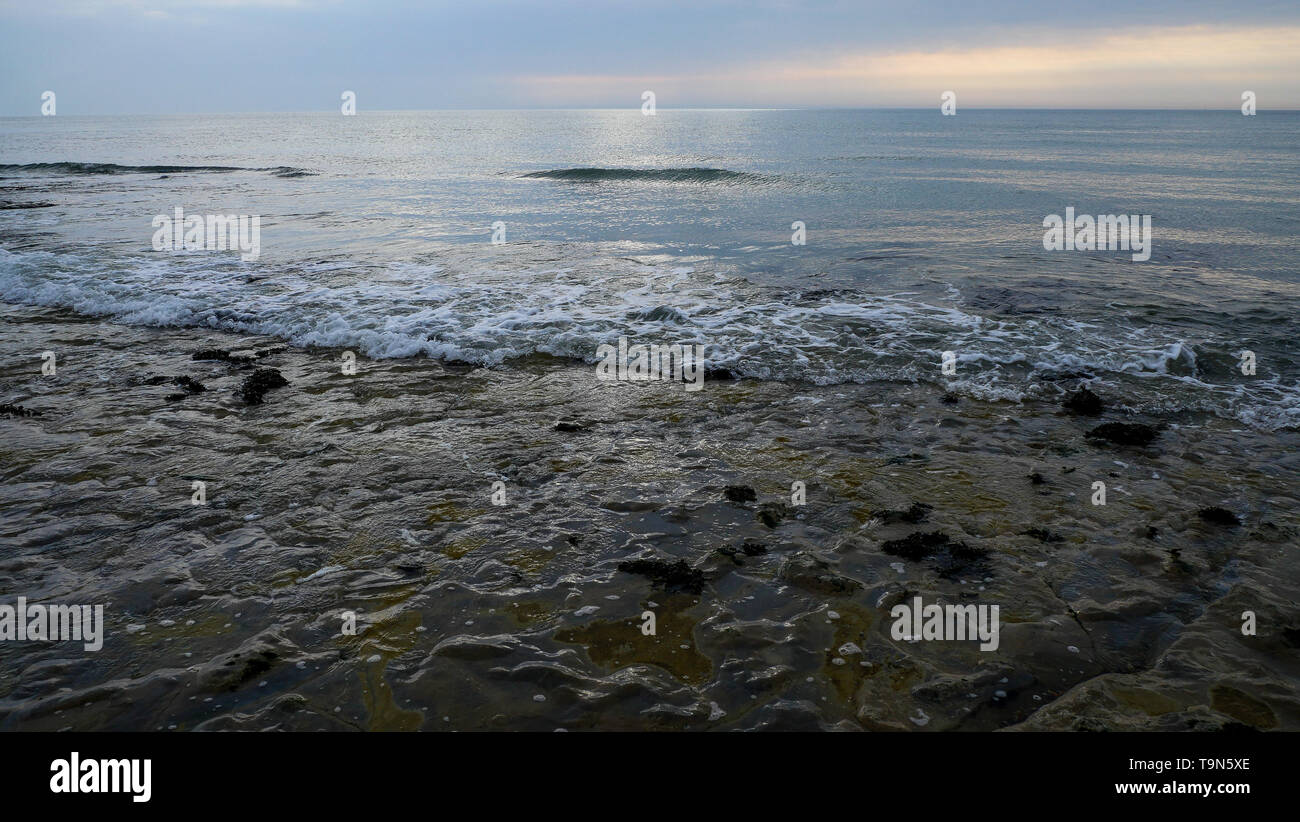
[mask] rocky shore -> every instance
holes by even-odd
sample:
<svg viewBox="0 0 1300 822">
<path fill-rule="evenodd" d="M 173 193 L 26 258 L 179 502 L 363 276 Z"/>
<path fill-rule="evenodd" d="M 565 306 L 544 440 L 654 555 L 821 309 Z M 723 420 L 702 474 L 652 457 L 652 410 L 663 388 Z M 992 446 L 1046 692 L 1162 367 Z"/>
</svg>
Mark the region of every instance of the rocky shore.
<svg viewBox="0 0 1300 822">
<path fill-rule="evenodd" d="M 1086 377 L 1062 378 L 1059 402 L 991 402 L 902 381 L 833 386 L 710 378 L 699 392 L 671 383 L 600 383 L 591 365 L 538 356 L 491 368 L 426 359 L 358 360 L 355 375 L 340 368 L 342 352 L 194 329 L 130 328 L 55 310 L 0 305 L 0 328 L 0 584 L 11 598 L 106 605 L 106 642 L 95 654 L 57 643 L 0 642 L 0 729 L 721 729 L 962 730 L 1297 729 L 1300 725 L 1300 564 L 1293 549 L 1300 526 L 1297 431 L 1262 433 L 1207 415 L 1133 416 L 1123 398 L 1092 393 Z M 1002 637 L 996 652 L 965 642 L 893 639 L 889 609 L 918 595 L 927 601 L 999 605 Z M 57 374 L 41 375 L 41 352 L 57 352 Z M 1253 614 L 1255 635 L 1243 634 L 1244 613 Z"/>
</svg>

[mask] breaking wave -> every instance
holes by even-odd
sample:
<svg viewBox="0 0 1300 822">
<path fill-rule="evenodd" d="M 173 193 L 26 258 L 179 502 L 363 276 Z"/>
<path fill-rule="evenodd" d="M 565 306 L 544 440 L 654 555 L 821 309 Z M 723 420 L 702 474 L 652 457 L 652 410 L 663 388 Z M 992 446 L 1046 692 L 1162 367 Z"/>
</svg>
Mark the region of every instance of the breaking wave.
<svg viewBox="0 0 1300 822">
<path fill-rule="evenodd" d="M 111 163 L 93 163 L 65 161 L 61 162 L 14 164 L 0 164 L 0 171 L 8 172 L 17 171 L 35 173 L 81 175 L 107 175 L 139 173 L 144 174 L 225 173 L 241 171 L 253 171 L 268 172 L 275 176 L 289 178 L 315 175 L 304 169 L 284 166 L 257 168 L 229 166 L 201 165 L 123 165 Z"/>
</svg>

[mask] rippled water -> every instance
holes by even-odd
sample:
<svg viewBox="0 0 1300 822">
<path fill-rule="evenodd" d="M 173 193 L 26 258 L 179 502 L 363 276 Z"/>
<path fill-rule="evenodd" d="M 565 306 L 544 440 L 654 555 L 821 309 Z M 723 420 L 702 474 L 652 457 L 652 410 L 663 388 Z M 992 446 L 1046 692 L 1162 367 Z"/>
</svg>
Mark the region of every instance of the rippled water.
<svg viewBox="0 0 1300 822">
<path fill-rule="evenodd" d="M 490 364 L 538 351 L 592 359 L 597 346 L 625 335 L 706 343 L 711 362 L 746 376 L 827 383 L 891 378 L 934 380 L 942 351 L 955 351 L 962 366 L 957 390 L 1020 399 L 1043 372 L 1088 369 L 1145 408 L 1210 410 L 1267 430 L 1300 422 L 1300 364 L 1294 355 L 1300 155 L 1294 113 L 1252 117 L 1213 112 L 972 112 L 940 119 L 927 112 L 598 112 L 401 112 L 350 118 L 324 115 L 10 119 L 0 132 L 4 201 L 49 203 L 48 207 L 1 210 L 0 297 L 12 302 L 69 307 L 132 321 L 269 333 L 297 343 L 356 347 L 372 358 L 424 353 Z M 250 263 L 228 254 L 155 254 L 150 219 L 179 206 L 192 213 L 263 215 L 262 256 Z M 1042 219 L 1071 205 L 1080 214 L 1150 214 L 1155 234 L 1153 259 L 1137 264 L 1120 252 L 1044 252 Z M 1241 350 L 1254 351 L 1262 367 L 1250 378 L 1239 373 Z M 807 245 L 790 244 L 795 220 L 807 225 Z M 495 222 L 505 225 L 505 245 L 489 243 Z"/>
<path fill-rule="evenodd" d="M 11 599 L 109 603 L 109 640 L 100 653 L 71 656 L 61 646 L 0 642 L 0 726 L 40 728 L 964 728 L 1295 727 L 1297 465 L 1297 115 L 1163 112 L 661 112 L 652 119 L 633 112 L 453 112 L 129 118 L 20 118 L 0 121 L 0 399 L 40 413 L 3 416 L 0 589 Z M 596 347 L 624 336 L 646 343 L 704 343 L 712 370 L 704 390 L 595 381 Z M 913 595 L 1002 605 L 1002 648 L 892 640 L 889 607 Z M 1154 255 L 1043 251 L 1041 220 L 1070 206 L 1080 213 L 1153 214 Z M 262 254 L 151 251 L 153 215 L 185 212 L 262 215 Z M 960 573 L 882 551 L 885 541 L 938 530 L 988 555 Z M 702 581 L 698 590 L 671 590 L 618 566 L 639 557 L 686 561 Z M 1148 448 L 1105 446 L 1085 436 L 1099 421 L 1151 422 L 1161 433 Z M 234 391 L 258 367 L 278 368 L 290 382 L 249 407 Z M 1061 398 L 1087 383 L 1108 406 L 1097 420 L 1061 414 Z M 250 364 L 191 359 L 212 346 L 248 353 Z M 1207 505 L 1231 509 L 1242 524 L 1222 527 L 1196 514 Z M 358 636 L 339 634 L 343 610 L 361 615 Z M 1259 637 L 1239 633 L 1244 609 L 1259 614 Z M 808 505 L 786 508 L 794 481 L 808 486 Z M 355 377 L 339 371 L 344 349 L 361 354 Z M 201 381 L 207 391 L 178 395 L 175 376 Z M 932 509 L 919 523 L 896 515 L 919 501 Z M 1098 478 L 1111 487 L 1106 507 L 1088 502 Z M 209 483 L 208 505 L 190 505 L 193 481 Z M 727 485 L 754 487 L 757 500 L 727 499 Z M 658 613 L 658 637 L 639 632 L 644 611 Z M 40 375 L 44 350 L 58 352 L 58 374 Z M 1256 352 L 1258 373 L 1241 374 L 1240 351 Z M 942 351 L 957 352 L 957 374 L 940 373 Z M 807 224 L 807 245 L 790 244 L 793 221 Z M 507 505 L 492 504 L 493 482 L 504 482 Z"/>
</svg>

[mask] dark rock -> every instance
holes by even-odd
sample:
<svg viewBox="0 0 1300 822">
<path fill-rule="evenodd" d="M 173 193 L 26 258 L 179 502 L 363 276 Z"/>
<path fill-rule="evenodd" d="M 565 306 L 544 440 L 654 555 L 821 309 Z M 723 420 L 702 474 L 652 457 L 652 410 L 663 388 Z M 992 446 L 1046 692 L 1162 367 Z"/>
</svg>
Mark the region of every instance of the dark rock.
<svg viewBox="0 0 1300 822">
<path fill-rule="evenodd" d="M 1159 433 L 1158 429 L 1149 425 L 1138 423 L 1128 423 L 1113 422 L 1100 425 L 1087 432 L 1087 439 L 1102 440 L 1120 445 L 1145 446 L 1151 443 Z"/>
<path fill-rule="evenodd" d="M 1146 526 L 1144 533 L 1144 538 L 1153 540 L 1156 539 L 1158 535 L 1158 529 L 1153 526 Z"/>
<path fill-rule="evenodd" d="M 742 485 L 725 486 L 724 495 L 726 499 L 732 502 L 741 503 L 751 501 L 756 501 L 757 497 L 755 490 L 751 487 Z"/>
<path fill-rule="evenodd" d="M 253 405 L 262 403 L 265 393 L 272 389 L 289 385 L 288 381 L 276 369 L 260 368 L 243 381 L 237 392 L 246 404 Z"/>
<path fill-rule="evenodd" d="M 1232 526 L 1237 526 L 1241 524 L 1240 518 L 1234 513 L 1224 508 L 1217 506 L 1212 506 L 1199 509 L 1197 513 L 1200 518 L 1205 522 L 1217 525 Z"/>
<path fill-rule="evenodd" d="M 758 520 L 769 528 L 776 528 L 783 520 L 792 516 L 793 512 L 790 507 L 782 503 L 765 503 L 758 507 L 757 516 Z"/>
<path fill-rule="evenodd" d="M 937 549 L 948 544 L 951 538 L 939 531 L 929 533 L 915 532 L 902 539 L 889 540 L 882 543 L 881 550 L 887 554 L 914 561 L 918 561 L 931 555 Z"/>
<path fill-rule="evenodd" d="M 917 524 L 925 520 L 928 515 L 934 508 L 930 505 L 919 502 L 913 502 L 905 511 L 889 510 L 875 511 L 872 516 L 887 524 L 900 523 Z"/>
<path fill-rule="evenodd" d="M 617 569 L 624 572 L 643 576 L 650 580 L 652 584 L 668 592 L 686 592 L 697 594 L 702 592 L 705 581 L 704 572 L 694 569 L 682 560 L 671 562 L 656 558 L 625 561 L 618 564 Z"/>
<path fill-rule="evenodd" d="M 1100 397 L 1085 387 L 1068 395 L 1063 403 L 1064 410 L 1074 414 L 1088 416 L 1099 416 L 1104 409 L 1104 405 Z"/>
<path fill-rule="evenodd" d="M 1041 485 L 1046 484 L 1045 478 L 1038 472 L 1033 472 L 1028 477 L 1033 485 Z"/>
<path fill-rule="evenodd" d="M 745 538 L 741 544 L 740 549 L 746 556 L 754 556 L 764 554 L 768 551 L 767 547 L 760 541 L 749 538 Z"/>
<path fill-rule="evenodd" d="M 885 465 L 897 465 L 904 464 L 910 461 L 927 461 L 928 458 L 921 454 L 915 453 L 911 453 L 906 455 L 897 455 L 889 457 L 885 462 Z"/>
<path fill-rule="evenodd" d="M 225 663 L 225 667 L 236 667 L 235 671 L 230 672 L 224 679 L 225 691 L 234 691 L 244 684 L 270 670 L 279 656 L 274 650 L 264 649 L 245 655 L 237 654 Z"/>
<path fill-rule="evenodd" d="M 479 366 L 474 363 L 468 361 L 452 359 L 441 359 L 440 362 L 446 370 L 458 375 L 464 375 L 476 370 Z"/>
<path fill-rule="evenodd" d="M 1044 372 L 1040 375 L 1040 379 L 1044 381 L 1057 381 L 1081 379 L 1094 379 L 1096 376 L 1089 372 L 1074 370 L 1065 370 L 1061 371 L 1052 371 Z"/>
<path fill-rule="evenodd" d="M 986 561 L 989 552 L 985 549 L 967 545 L 963 542 L 950 542 L 943 549 L 932 556 L 931 561 L 939 575 L 947 580 L 969 575 L 980 576 L 987 574 L 990 570 Z"/>
<path fill-rule="evenodd" d="M 704 375 L 706 381 L 710 380 L 729 381 L 737 378 L 729 369 L 723 368 L 706 368 Z"/>
<path fill-rule="evenodd" d="M 941 396 L 940 401 L 945 404 L 952 405 L 958 404 L 959 399 L 955 394 L 948 392 Z"/>
<path fill-rule="evenodd" d="M 41 412 L 25 408 L 19 405 L 5 403 L 0 405 L 0 414 L 8 416 L 29 417 L 41 416 Z"/>
<path fill-rule="evenodd" d="M 738 547 L 729 545 L 718 549 L 719 553 L 731 558 L 736 565 L 743 565 L 738 555 L 756 556 L 768 553 L 768 549 L 761 541 L 750 538 L 745 538 Z"/>
<path fill-rule="evenodd" d="M 172 393 L 165 396 L 165 401 L 169 402 L 173 402 L 177 401 L 182 400 L 187 396 L 185 393 L 180 392 L 176 393 Z"/>
<path fill-rule="evenodd" d="M 232 355 L 229 350 L 221 349 L 204 349 L 194 352 L 192 359 L 197 361 L 208 360 L 213 360 L 224 361 L 232 364 L 241 365 L 247 364 L 253 362 L 254 358 L 246 356 Z"/>
<path fill-rule="evenodd" d="M 1019 535 L 1029 536 L 1045 543 L 1062 542 L 1064 538 L 1058 534 L 1042 528 L 1033 527 L 1020 532 Z"/>
<path fill-rule="evenodd" d="M 206 390 L 206 387 L 201 383 L 187 376 L 153 376 L 144 380 L 144 384 L 152 386 L 167 384 L 174 384 L 180 386 L 188 393 L 200 393 Z"/>
<path fill-rule="evenodd" d="M 778 574 L 781 579 L 789 583 L 813 592 L 828 595 L 850 595 L 861 589 L 862 585 L 855 580 L 834 573 L 827 562 L 803 555 L 797 555 L 788 559 L 782 566 Z"/>
<path fill-rule="evenodd" d="M 988 550 L 970 546 L 962 542 L 952 540 L 943 532 L 935 531 L 930 533 L 916 532 L 901 539 L 885 541 L 880 547 L 884 553 L 913 561 L 928 559 L 941 577 L 950 579 L 966 574 L 983 574 L 988 572 L 986 561 Z"/>
<path fill-rule="evenodd" d="M 554 430 L 562 432 L 581 432 L 587 430 L 586 426 L 577 421 L 567 420 L 559 420 L 553 425 Z"/>
</svg>

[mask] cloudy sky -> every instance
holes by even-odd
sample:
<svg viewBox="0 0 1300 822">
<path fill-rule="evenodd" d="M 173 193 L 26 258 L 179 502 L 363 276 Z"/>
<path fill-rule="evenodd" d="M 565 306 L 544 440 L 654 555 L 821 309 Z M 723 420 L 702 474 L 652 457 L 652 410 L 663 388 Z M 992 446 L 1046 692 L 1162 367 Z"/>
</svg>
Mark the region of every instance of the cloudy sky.
<svg viewBox="0 0 1300 822">
<path fill-rule="evenodd" d="M 686 0 L 18 0 L 0 0 L 0 116 L 38 115 L 43 90 L 56 91 L 59 114 L 338 110 L 341 90 L 354 90 L 363 109 L 640 107 L 642 90 L 655 90 L 659 107 L 937 107 L 941 92 L 953 89 L 963 107 L 1136 108 L 1238 108 L 1243 90 L 1256 91 L 1259 108 L 1300 108 L 1300 3 L 1295 0 L 1086 0 L 1082 3 L 1035 0 Z"/>
</svg>

